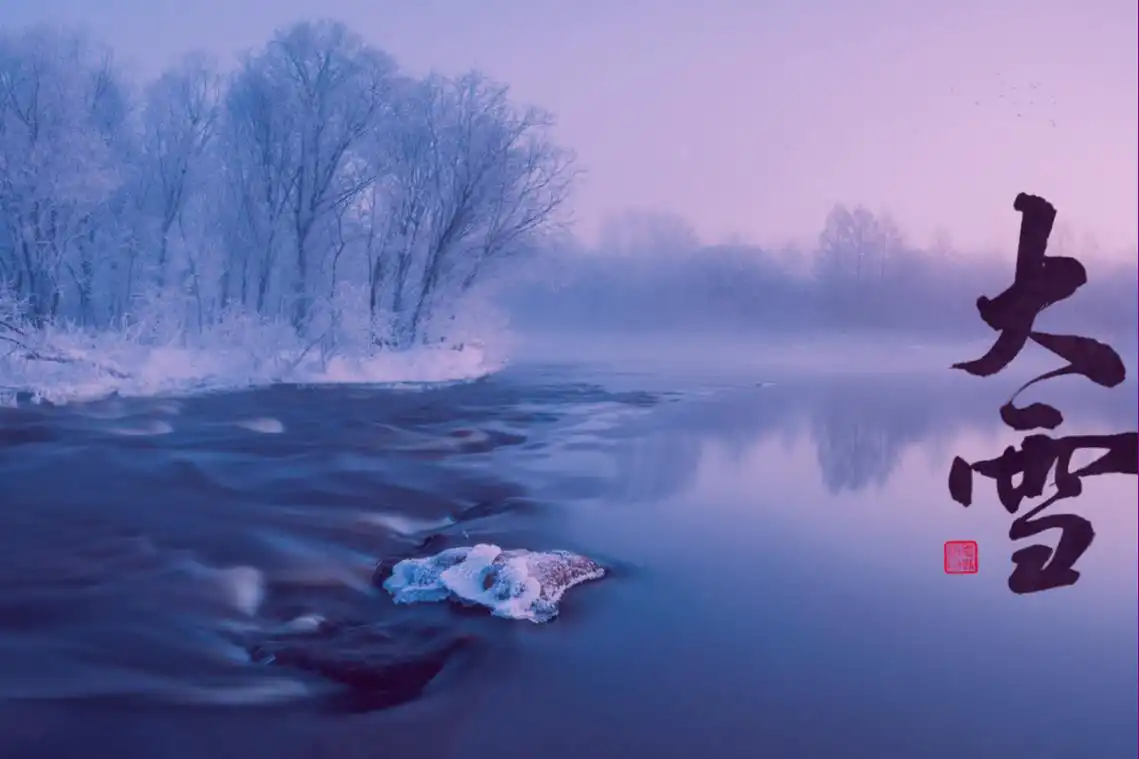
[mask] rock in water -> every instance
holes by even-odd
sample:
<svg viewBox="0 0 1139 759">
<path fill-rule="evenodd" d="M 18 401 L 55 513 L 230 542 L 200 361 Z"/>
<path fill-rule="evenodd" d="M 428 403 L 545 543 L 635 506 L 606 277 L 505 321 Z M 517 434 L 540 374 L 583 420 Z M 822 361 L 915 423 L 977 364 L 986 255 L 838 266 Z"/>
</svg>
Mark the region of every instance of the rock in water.
<svg viewBox="0 0 1139 759">
<path fill-rule="evenodd" d="M 452 656 L 472 642 L 469 638 L 432 627 L 315 622 L 311 624 L 296 625 L 250 647 L 249 652 L 253 661 L 305 671 L 347 688 L 354 708 L 376 709 L 395 705 L 415 698 L 441 672 Z"/>
<path fill-rule="evenodd" d="M 603 578 L 605 569 L 591 559 L 566 551 L 535 552 L 523 550 L 503 550 L 496 545 L 479 544 L 474 546 L 446 549 L 431 557 L 406 559 L 395 564 L 382 584 L 396 603 L 434 602 L 448 600 L 485 606 L 496 616 L 512 619 L 524 619 L 536 623 L 546 622 L 557 616 L 559 602 L 566 590 L 583 582 Z"/>
</svg>

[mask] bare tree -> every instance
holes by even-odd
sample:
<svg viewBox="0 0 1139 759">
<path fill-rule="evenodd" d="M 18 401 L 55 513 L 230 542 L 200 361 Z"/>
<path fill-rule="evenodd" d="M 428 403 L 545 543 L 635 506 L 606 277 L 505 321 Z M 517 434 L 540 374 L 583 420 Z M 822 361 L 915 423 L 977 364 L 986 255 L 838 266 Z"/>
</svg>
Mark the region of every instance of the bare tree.
<svg viewBox="0 0 1139 759">
<path fill-rule="evenodd" d="M 368 156 L 373 165 L 373 180 L 355 208 L 355 220 L 361 229 L 359 236 L 367 270 L 370 317 L 375 323 L 384 307 L 395 313 L 403 313 L 410 273 L 421 234 L 427 226 L 434 178 L 432 137 L 424 104 L 430 93 L 422 82 L 401 78 L 396 83 L 392 117 L 377 124 L 370 137 Z"/>
<path fill-rule="evenodd" d="M 598 246 L 612 254 L 627 254 L 636 255 L 645 253 L 655 256 L 688 254 L 700 247 L 700 241 L 696 232 L 689 222 L 676 214 L 656 211 L 629 210 L 606 219 L 601 226 Z"/>
<path fill-rule="evenodd" d="M 249 230 L 258 240 L 261 255 L 256 303 L 263 312 L 280 245 L 291 250 L 292 267 L 287 296 L 294 325 L 302 329 L 308 317 L 315 276 L 324 260 L 320 259 L 344 212 L 372 182 L 371 164 L 357 158 L 356 151 L 386 111 L 395 65 L 386 55 L 370 47 L 337 23 L 301 23 L 277 34 L 263 52 L 246 59 L 231 88 L 227 105 L 233 128 L 233 148 L 242 155 L 237 180 L 243 211 L 259 222 L 258 228 Z"/>
<path fill-rule="evenodd" d="M 418 337 L 426 317 L 446 299 L 456 299 L 469 290 L 492 263 L 527 249 L 558 226 L 573 177 L 572 156 L 549 140 L 550 116 L 539 109 L 518 109 L 508 100 L 507 89 L 474 72 L 455 79 L 431 76 L 414 93 L 405 128 L 410 131 L 400 144 L 405 156 L 393 166 L 410 174 L 394 184 L 411 195 L 395 196 L 389 206 L 412 214 L 405 220 L 396 220 L 400 247 L 396 262 L 394 310 L 399 320 L 400 342 L 407 344 Z M 413 250 L 420 260 L 412 262 Z"/>
<path fill-rule="evenodd" d="M 18 34 L 0 34 L 0 227 L 0 276 L 8 287 L 26 298 L 30 318 L 40 322 L 59 316 L 64 292 L 69 283 L 77 298 L 77 316 L 88 317 L 95 265 L 90 249 L 81 247 L 79 241 L 91 233 L 96 214 L 109 202 L 119 181 L 114 151 L 109 139 L 111 102 L 121 96 L 107 54 L 78 36 L 37 29 Z"/>
<path fill-rule="evenodd" d="M 297 155 L 293 137 L 296 129 L 295 116 L 285 105 L 285 94 L 262 60 L 248 56 L 226 91 L 223 109 L 224 132 L 219 141 L 226 219 L 225 235 L 229 258 L 223 274 L 222 303 L 238 302 L 264 315 L 268 306 L 269 285 L 276 266 L 289 202 L 294 191 Z"/>
<path fill-rule="evenodd" d="M 169 269 L 171 234 L 177 224 L 181 224 L 188 200 L 205 166 L 206 152 L 214 135 L 217 122 L 221 89 L 221 78 L 212 61 L 200 55 L 191 55 L 153 82 L 147 90 L 143 113 L 144 156 L 147 185 L 139 188 L 148 198 L 147 206 L 157 226 L 155 276 L 159 290 L 166 286 Z M 201 297 L 198 263 L 191 252 L 185 261 L 195 292 Z"/>
<path fill-rule="evenodd" d="M 818 259 L 819 273 L 825 277 L 845 282 L 853 281 L 856 287 L 861 283 L 868 268 L 868 263 L 879 246 L 880 238 L 878 223 L 873 214 L 861 206 L 849 210 L 841 204 L 835 206 L 828 216 L 819 238 Z"/>
<path fill-rule="evenodd" d="M 874 254 L 877 259 L 877 273 L 879 282 L 884 283 L 893 272 L 894 267 L 902 256 L 905 241 L 900 229 L 892 215 L 887 212 L 880 212 L 875 218 L 875 235 Z"/>
<path fill-rule="evenodd" d="M 389 330 L 378 321 L 396 315 L 399 346 L 412 345 L 503 262 L 537 247 L 565 226 L 564 208 L 573 176 L 571 155 L 552 144 L 547 113 L 511 104 L 506 88 L 474 73 L 456 78 L 400 76 L 392 60 L 336 23 L 297 23 L 275 34 L 264 48 L 243 56 L 233 74 L 223 77 L 206 57 L 188 56 L 132 98 L 119 81 L 108 55 L 78 36 L 44 31 L 0 35 L 0 287 L 27 318 L 44 324 L 58 318 L 111 322 L 154 337 L 189 328 L 194 310 L 199 328 L 223 323 L 234 309 L 261 320 L 287 320 L 297 332 L 325 342 L 336 321 L 351 333 L 370 318 L 374 337 Z M 366 287 L 366 314 L 339 313 Z"/>
</svg>

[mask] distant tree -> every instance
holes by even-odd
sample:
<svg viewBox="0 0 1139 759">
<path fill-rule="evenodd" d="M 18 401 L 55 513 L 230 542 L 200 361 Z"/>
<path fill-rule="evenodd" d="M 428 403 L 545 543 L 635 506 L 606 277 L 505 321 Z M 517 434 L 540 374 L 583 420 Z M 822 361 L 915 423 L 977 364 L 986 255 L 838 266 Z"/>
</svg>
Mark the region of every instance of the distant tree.
<svg viewBox="0 0 1139 759">
<path fill-rule="evenodd" d="M 687 220 L 673 213 L 666 212 L 634 209 L 610 216 L 601 224 L 598 246 L 612 254 L 653 255 L 657 257 L 691 253 L 700 247 L 700 240 L 695 230 Z"/>
<path fill-rule="evenodd" d="M 906 250 L 904 237 L 892 215 L 887 212 L 882 212 L 876 216 L 874 255 L 877 260 L 877 277 L 882 283 L 891 278 Z"/>
<path fill-rule="evenodd" d="M 951 233 L 943 227 L 939 227 L 935 231 L 930 242 L 928 251 L 935 256 L 947 257 L 953 254 L 955 248 Z"/>
<path fill-rule="evenodd" d="M 872 270 L 872 263 L 881 248 L 882 236 L 878 221 L 871 212 L 860 205 L 851 210 L 840 204 L 829 213 L 819 238 L 816 266 L 817 275 L 823 280 L 841 286 L 859 286 Z"/>
</svg>

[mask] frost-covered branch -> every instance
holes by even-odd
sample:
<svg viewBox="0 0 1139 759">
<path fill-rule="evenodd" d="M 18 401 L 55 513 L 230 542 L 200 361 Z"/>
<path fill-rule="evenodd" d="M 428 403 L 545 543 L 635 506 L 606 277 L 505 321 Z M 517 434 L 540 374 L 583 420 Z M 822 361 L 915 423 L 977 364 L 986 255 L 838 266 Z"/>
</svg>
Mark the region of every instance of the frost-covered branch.
<svg viewBox="0 0 1139 759">
<path fill-rule="evenodd" d="M 549 114 L 511 103 L 507 89 L 481 75 L 413 77 L 400 72 L 391 58 L 338 23 L 299 23 L 277 32 L 262 48 L 246 52 L 228 75 L 203 55 L 189 55 L 144 87 L 126 87 L 109 52 L 78 34 L 46 29 L 0 32 L 0 287 L 18 300 L 21 312 L 3 329 L 4 341 L 30 359 L 71 361 L 78 356 L 14 330 L 111 330 L 156 344 L 181 344 L 244 319 L 263 325 L 288 324 L 301 345 L 320 345 L 322 356 L 332 355 L 348 324 L 368 332 L 367 345 L 408 347 L 426 338 L 499 263 L 534 249 L 565 222 L 565 204 L 573 179 L 572 156 L 551 142 Z"/>
</svg>

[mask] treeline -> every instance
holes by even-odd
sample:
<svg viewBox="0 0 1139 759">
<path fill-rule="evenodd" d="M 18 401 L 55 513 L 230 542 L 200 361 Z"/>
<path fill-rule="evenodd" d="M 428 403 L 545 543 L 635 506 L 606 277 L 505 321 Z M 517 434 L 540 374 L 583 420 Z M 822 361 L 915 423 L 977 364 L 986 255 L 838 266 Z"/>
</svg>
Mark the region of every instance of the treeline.
<svg viewBox="0 0 1139 759">
<path fill-rule="evenodd" d="M 814 246 L 803 249 L 763 248 L 747 244 L 703 245 L 681 220 L 667 215 L 633 214 L 607 226 L 596 248 L 565 250 L 558 256 L 557 274 L 519 290 L 511 301 L 517 322 L 540 328 L 587 327 L 638 331 L 720 329 L 753 332 L 789 331 L 882 330 L 951 336 L 989 333 L 974 306 L 979 295 L 995 296 L 1012 282 L 1016 250 L 963 256 L 947 242 L 921 247 L 911 244 L 888 216 L 839 205 L 826 217 Z M 1049 250 L 1053 254 L 1075 255 L 1087 266 L 1089 282 L 1072 297 L 1046 310 L 1036 323 L 1043 328 L 1067 332 L 1136 336 L 1138 307 L 1136 255 L 1088 256 L 1055 232 Z M 1010 212 L 1010 225 L 1019 222 Z"/>
<path fill-rule="evenodd" d="M 280 31 L 262 48 L 245 54 L 234 71 L 224 72 L 205 56 L 191 55 L 144 87 L 133 87 L 118 70 L 109 51 L 79 34 L 51 29 L 0 32 L 0 299 L 33 327 L 62 321 L 98 328 L 127 326 L 142 310 L 161 313 L 181 330 L 202 329 L 236 311 L 310 332 L 317 314 L 351 301 L 379 339 L 407 345 L 425 335 L 432 317 L 446 313 L 498 261 L 533 248 L 558 227 L 573 175 L 571 156 L 549 140 L 549 115 L 511 103 L 506 88 L 479 75 L 413 77 L 401 72 L 393 60 L 337 23 L 302 23 Z"/>
<path fill-rule="evenodd" d="M 144 87 L 127 82 L 108 50 L 76 33 L 46 29 L 0 32 L 0 335 L 62 323 L 141 335 L 151 328 L 168 336 L 217 329 L 235 315 L 281 326 L 307 338 L 349 319 L 374 342 L 402 347 L 437 336 L 459 305 L 500 263 L 545 248 L 532 267 L 510 266 L 515 273 L 540 273 L 500 292 L 522 328 L 813 330 L 865 328 L 954 333 L 981 330 L 974 306 L 977 296 L 999 292 L 1011 281 L 1014 250 L 961 258 L 943 244 L 924 248 L 910 244 L 887 216 L 839 206 L 825 220 L 816 244 L 805 250 L 766 249 L 748 245 L 703 245 L 674 217 L 628 218 L 609 227 L 600 244 L 588 250 L 547 245 L 560 232 L 574 173 L 572 156 L 549 139 L 550 115 L 511 103 L 506 88 L 479 75 L 414 77 L 341 25 L 322 21 L 285 28 L 227 72 L 202 55 L 190 55 Z M 1111 264 L 1085 257 L 1090 283 L 1040 321 L 1070 330 L 1135 334 L 1137 306 L 1135 254 Z"/>
</svg>

